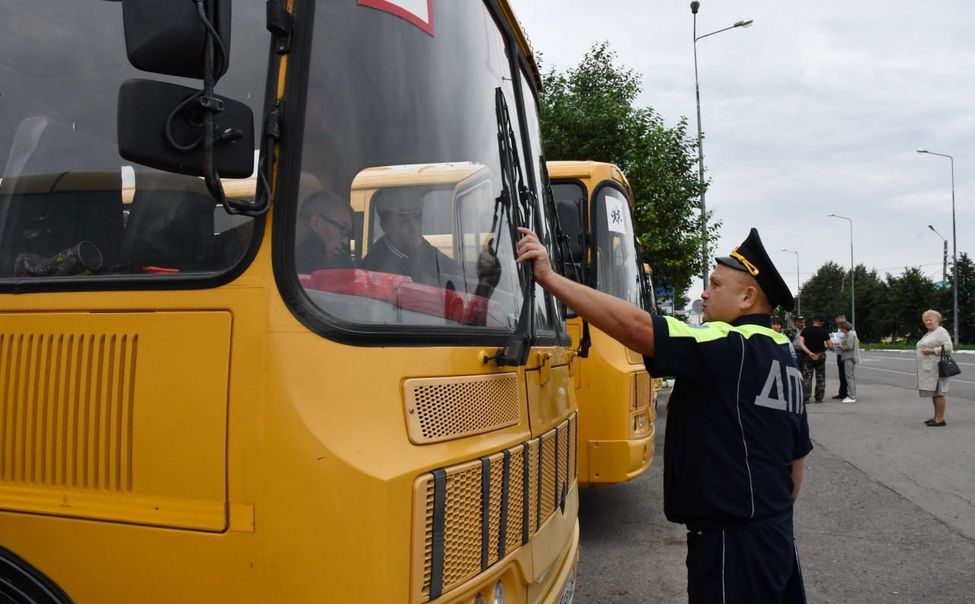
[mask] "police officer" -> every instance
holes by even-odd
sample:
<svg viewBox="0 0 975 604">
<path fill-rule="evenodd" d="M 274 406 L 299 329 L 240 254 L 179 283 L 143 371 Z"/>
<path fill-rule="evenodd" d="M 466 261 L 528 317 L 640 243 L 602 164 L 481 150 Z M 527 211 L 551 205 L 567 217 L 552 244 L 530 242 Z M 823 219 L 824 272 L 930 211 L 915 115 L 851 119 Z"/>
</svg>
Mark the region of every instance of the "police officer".
<svg viewBox="0 0 975 604">
<path fill-rule="evenodd" d="M 806 602 L 793 530 L 793 503 L 800 489 L 805 457 L 812 449 L 802 393 L 802 377 L 789 350 L 789 338 L 770 329 L 770 315 L 775 306 L 791 309 L 794 297 L 766 253 L 756 229 L 727 257 L 718 258 L 707 289 L 702 293 L 704 325 L 693 328 L 671 317 L 653 316 L 624 301 L 568 280 L 552 270 L 545 248 L 531 231 L 519 228 L 523 235 L 518 245 L 519 261 L 532 261 L 536 281 L 590 323 L 634 350 L 642 352 L 651 375 L 677 377 L 669 402 L 664 452 L 664 506 L 667 519 L 687 525 L 688 601 L 740 603 Z"/>
</svg>

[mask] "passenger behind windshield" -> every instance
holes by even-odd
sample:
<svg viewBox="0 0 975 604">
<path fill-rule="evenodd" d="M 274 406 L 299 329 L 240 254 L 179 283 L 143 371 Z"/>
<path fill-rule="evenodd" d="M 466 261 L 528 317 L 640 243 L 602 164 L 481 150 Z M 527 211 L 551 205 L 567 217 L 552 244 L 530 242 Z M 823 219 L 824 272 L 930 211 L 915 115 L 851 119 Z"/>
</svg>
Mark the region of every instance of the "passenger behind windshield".
<svg viewBox="0 0 975 604">
<path fill-rule="evenodd" d="M 317 270 L 350 268 L 354 267 L 350 249 L 350 239 L 353 234 L 354 224 L 354 212 L 349 203 L 336 195 L 321 191 L 313 194 L 304 202 L 299 210 L 297 241 L 295 253 L 296 268 L 299 273 L 309 274 Z"/>
<path fill-rule="evenodd" d="M 370 248 L 362 263 L 363 269 L 410 276 L 415 282 L 444 287 L 453 287 L 462 280 L 460 267 L 454 260 L 429 243 L 422 235 L 423 201 L 415 190 L 404 188 L 392 188 L 379 191 L 376 212 L 384 234 Z"/>
<path fill-rule="evenodd" d="M 362 264 L 362 269 L 399 274 L 408 276 L 418 283 L 465 291 L 463 271 L 458 263 L 431 244 L 423 236 L 421 226 L 423 222 L 423 198 L 413 189 L 404 187 L 386 189 L 377 194 L 376 209 L 383 235 L 371 247 Z M 500 279 L 501 273 L 500 263 L 486 241 L 479 255 L 476 268 L 478 283 L 474 293 L 489 298 Z"/>
</svg>

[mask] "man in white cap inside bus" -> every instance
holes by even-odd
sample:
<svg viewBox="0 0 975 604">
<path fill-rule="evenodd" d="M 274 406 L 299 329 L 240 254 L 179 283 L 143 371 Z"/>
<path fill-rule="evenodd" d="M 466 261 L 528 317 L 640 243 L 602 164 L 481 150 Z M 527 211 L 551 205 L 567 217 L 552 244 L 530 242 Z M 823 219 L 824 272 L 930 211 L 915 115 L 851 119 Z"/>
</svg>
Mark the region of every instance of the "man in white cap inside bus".
<svg viewBox="0 0 975 604">
<path fill-rule="evenodd" d="M 384 234 L 370 246 L 369 250 L 361 265 L 363 269 L 410 276 L 415 282 L 453 289 L 464 290 L 465 278 L 459 264 L 427 241 L 422 232 L 423 218 L 423 190 L 415 187 L 397 187 L 380 190 L 374 197 L 379 222 Z M 482 252 L 476 267 L 476 277 L 472 278 L 472 292 L 488 298 L 500 279 L 500 265 L 495 255 Z"/>
<path fill-rule="evenodd" d="M 687 526 L 688 597 L 690 602 L 806 602 L 793 530 L 793 505 L 801 484 L 805 456 L 812 450 L 802 393 L 802 381 L 786 337 L 770 329 L 770 315 L 777 306 L 791 310 L 794 297 L 767 254 L 756 229 L 727 256 L 718 258 L 707 289 L 701 294 L 704 324 L 696 328 L 670 317 L 653 315 L 627 302 L 576 283 L 553 271 L 545 248 L 529 229 L 518 229 L 524 234 L 518 245 L 518 262 L 531 261 L 536 282 L 589 322 L 635 351 L 642 352 L 648 370 L 654 377 L 671 376 L 676 378 L 668 406 L 664 454 L 664 506 L 667 519 Z"/>
</svg>

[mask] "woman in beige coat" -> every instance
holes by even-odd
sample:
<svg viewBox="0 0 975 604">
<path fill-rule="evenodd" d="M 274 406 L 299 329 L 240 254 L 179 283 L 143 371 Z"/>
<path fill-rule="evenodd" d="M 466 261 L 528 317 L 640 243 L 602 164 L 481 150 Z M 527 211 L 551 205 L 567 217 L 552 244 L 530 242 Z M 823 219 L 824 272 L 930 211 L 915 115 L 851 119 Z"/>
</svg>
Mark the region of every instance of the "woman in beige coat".
<svg viewBox="0 0 975 604">
<path fill-rule="evenodd" d="M 942 351 L 951 353 L 953 349 L 950 335 L 940 324 L 942 317 L 940 313 L 934 310 L 927 310 L 922 315 L 922 321 L 928 331 L 918 342 L 916 346 L 917 354 L 917 378 L 919 394 L 923 399 L 929 397 L 933 400 L 934 412 L 934 417 L 924 422 L 929 427 L 946 427 L 945 414 L 946 402 L 945 395 L 948 391 L 948 378 L 939 378 L 938 365 Z"/>
</svg>

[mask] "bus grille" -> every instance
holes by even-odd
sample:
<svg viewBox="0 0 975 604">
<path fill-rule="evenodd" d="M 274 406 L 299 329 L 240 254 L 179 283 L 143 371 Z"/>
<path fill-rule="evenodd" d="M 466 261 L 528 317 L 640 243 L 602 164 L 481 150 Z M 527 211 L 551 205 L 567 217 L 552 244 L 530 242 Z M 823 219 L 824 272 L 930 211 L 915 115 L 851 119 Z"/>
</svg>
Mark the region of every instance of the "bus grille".
<svg viewBox="0 0 975 604">
<path fill-rule="evenodd" d="M 0 482 L 129 492 L 132 486 L 132 429 L 138 335 L 75 334 L 71 335 L 0 333 Z"/>
<path fill-rule="evenodd" d="M 533 440 L 483 458 L 424 474 L 417 479 L 414 499 L 416 530 L 414 568 L 414 601 L 427 603 L 476 576 L 525 543 L 557 509 L 563 509 L 568 491 L 577 478 L 577 415 L 573 415 L 554 429 Z"/>
<path fill-rule="evenodd" d="M 517 378 L 514 373 L 507 374 L 408 379 L 404 384 L 404 396 L 409 437 L 414 444 L 427 444 L 475 435 L 516 425 L 520 420 Z"/>
</svg>

